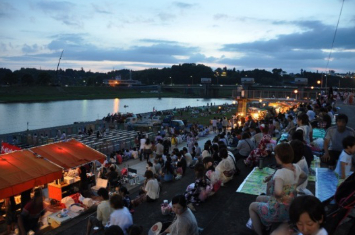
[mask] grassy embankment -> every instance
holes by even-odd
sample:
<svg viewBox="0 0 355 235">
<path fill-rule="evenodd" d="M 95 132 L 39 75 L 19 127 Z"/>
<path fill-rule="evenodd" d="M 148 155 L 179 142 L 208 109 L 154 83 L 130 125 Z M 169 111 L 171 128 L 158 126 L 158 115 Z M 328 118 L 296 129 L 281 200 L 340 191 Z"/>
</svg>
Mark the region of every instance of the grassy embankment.
<svg viewBox="0 0 355 235">
<path fill-rule="evenodd" d="M 37 86 L 35 87 L 0 87 L 0 102 L 27 102 L 48 101 L 71 100 L 96 99 L 128 98 L 150 98 L 159 97 L 159 93 L 152 93 L 148 90 L 139 90 L 125 89 L 110 87 L 65 87 Z M 160 94 L 161 97 L 197 97 L 192 95 L 175 92 L 165 92 L 165 91 Z"/>
<path fill-rule="evenodd" d="M 228 118 L 230 118 L 237 113 L 237 106 L 225 108 L 221 106 L 220 105 L 222 113 L 217 113 L 219 106 L 215 106 L 211 108 L 211 115 L 209 115 L 208 111 L 204 111 L 197 114 L 193 114 L 190 112 L 183 112 L 182 116 L 181 117 L 179 112 L 175 114 L 175 119 L 186 120 L 188 120 L 188 123 L 195 123 L 200 124 L 206 126 L 211 124 L 211 122 L 210 122 L 214 117 L 219 118 L 225 116 Z M 203 115 L 205 116 L 201 116 L 201 113 L 205 114 Z"/>
</svg>

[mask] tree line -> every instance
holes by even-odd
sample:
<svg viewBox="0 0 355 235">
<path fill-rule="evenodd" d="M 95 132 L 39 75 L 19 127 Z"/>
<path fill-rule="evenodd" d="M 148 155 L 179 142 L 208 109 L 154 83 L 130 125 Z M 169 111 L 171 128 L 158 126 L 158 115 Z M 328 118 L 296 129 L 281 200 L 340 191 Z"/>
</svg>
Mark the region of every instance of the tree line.
<svg viewBox="0 0 355 235">
<path fill-rule="evenodd" d="M 13 71 L 6 68 L 0 68 L 0 85 L 5 86 L 94 86 L 103 86 L 104 79 L 114 79 L 115 76 L 121 76 L 122 79 L 131 79 L 138 80 L 147 85 L 172 84 L 200 84 L 202 78 L 211 78 L 212 84 L 217 84 L 236 85 L 241 84 L 241 78 L 247 77 L 254 78 L 255 82 L 261 85 L 292 85 L 295 77 L 303 77 L 308 78 L 309 86 L 318 86 L 317 81 L 323 81 L 323 86 L 325 86 L 325 75 L 317 72 L 309 72 L 302 69 L 296 74 L 288 74 L 280 68 L 274 68 L 271 72 L 263 69 L 245 70 L 237 70 L 234 68 L 218 68 L 214 70 L 210 67 L 202 64 L 186 63 L 160 69 L 154 68 L 137 71 L 131 71 L 127 69 L 115 70 L 106 73 L 86 71 L 82 68 L 79 70 L 70 69 L 50 70 L 40 70 L 33 68 L 23 68 Z M 328 86 L 355 87 L 355 81 L 351 77 L 349 72 L 349 76 L 342 77 L 334 75 L 327 75 Z"/>
</svg>

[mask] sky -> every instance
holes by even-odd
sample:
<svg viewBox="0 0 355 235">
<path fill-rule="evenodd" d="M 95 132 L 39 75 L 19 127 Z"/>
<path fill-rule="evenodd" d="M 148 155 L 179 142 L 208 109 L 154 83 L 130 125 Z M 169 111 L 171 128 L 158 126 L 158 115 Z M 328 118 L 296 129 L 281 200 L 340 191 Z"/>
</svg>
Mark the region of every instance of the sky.
<svg viewBox="0 0 355 235">
<path fill-rule="evenodd" d="M 108 72 L 112 70 L 127 69 L 137 70 L 169 67 L 175 64 L 189 63 L 204 64 L 214 69 L 226 67 L 238 70 L 263 69 L 270 71 L 274 68 L 280 68 L 289 73 L 297 73 L 301 70 L 325 72 L 331 69 L 338 73 L 355 72 L 355 0 L 345 0 L 330 60 L 328 59 L 343 0 L 250 0 L 246 1 L 236 0 L 198 0 L 180 1 L 158 0 L 71 0 L 63 1 L 41 0 L 0 0 L 0 67 L 15 70 L 22 68 L 56 69 L 61 52 L 64 51 L 59 68 L 64 69 L 70 68 L 96 72 Z"/>
</svg>

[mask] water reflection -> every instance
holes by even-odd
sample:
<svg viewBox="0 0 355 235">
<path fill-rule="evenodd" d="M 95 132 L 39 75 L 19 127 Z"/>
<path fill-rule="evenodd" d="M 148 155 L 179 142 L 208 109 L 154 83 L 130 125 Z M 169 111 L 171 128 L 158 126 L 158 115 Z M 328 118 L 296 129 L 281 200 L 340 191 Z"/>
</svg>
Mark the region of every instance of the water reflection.
<svg viewBox="0 0 355 235">
<path fill-rule="evenodd" d="M 113 109 L 113 113 L 115 113 L 119 112 L 119 108 L 120 100 L 119 98 L 115 98 L 114 101 Z"/>
<path fill-rule="evenodd" d="M 100 119 L 110 113 L 122 112 L 138 113 L 152 112 L 154 106 L 157 111 L 169 109 L 178 108 L 189 106 L 201 106 L 213 103 L 219 105 L 227 102 L 232 103 L 231 99 L 209 99 L 175 98 L 161 98 L 163 99 L 151 98 L 119 99 L 80 100 L 47 102 L 23 103 L 18 103 L 0 104 L 0 134 L 24 131 L 28 121 L 30 130 L 63 125 L 72 124 L 75 122 L 92 121 Z"/>
</svg>

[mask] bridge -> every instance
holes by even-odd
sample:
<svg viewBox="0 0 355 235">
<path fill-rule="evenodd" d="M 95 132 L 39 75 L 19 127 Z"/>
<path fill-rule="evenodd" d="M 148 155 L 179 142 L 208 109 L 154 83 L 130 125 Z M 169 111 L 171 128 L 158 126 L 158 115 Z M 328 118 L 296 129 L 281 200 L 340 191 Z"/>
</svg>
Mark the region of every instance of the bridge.
<svg viewBox="0 0 355 235">
<path fill-rule="evenodd" d="M 161 85 L 161 91 L 177 91 L 181 92 L 185 94 L 192 94 L 196 95 L 200 97 L 210 98 L 231 97 L 232 92 L 238 88 L 238 86 L 236 85 L 213 84 L 212 84 L 174 84 L 170 85 Z"/>
<path fill-rule="evenodd" d="M 202 97 L 211 98 L 232 97 L 233 99 L 248 98 L 249 100 L 272 99 L 287 99 L 291 100 L 305 101 L 311 99 L 316 99 L 316 97 L 320 95 L 321 91 L 319 87 L 314 88 L 301 86 L 249 86 L 249 87 L 238 85 L 228 85 L 206 84 L 182 84 L 178 85 L 162 85 L 160 89 L 163 91 L 179 91 L 186 94 L 193 94 Z"/>
</svg>

